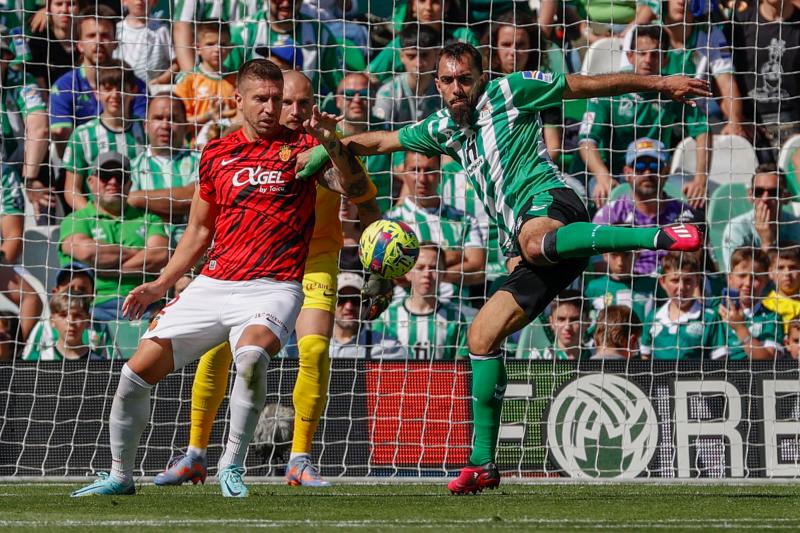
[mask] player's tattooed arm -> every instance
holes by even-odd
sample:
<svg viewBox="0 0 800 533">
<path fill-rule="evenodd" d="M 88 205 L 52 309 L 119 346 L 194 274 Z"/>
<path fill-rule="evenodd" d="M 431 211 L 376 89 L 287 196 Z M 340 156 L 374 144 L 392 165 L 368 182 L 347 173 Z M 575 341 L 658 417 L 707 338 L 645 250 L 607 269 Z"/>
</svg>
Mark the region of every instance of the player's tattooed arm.
<svg viewBox="0 0 800 533">
<path fill-rule="evenodd" d="M 690 97 L 708 97 L 712 96 L 709 83 L 705 80 L 684 76 L 650 76 L 628 73 L 616 73 L 589 76 L 574 74 L 566 75 L 566 87 L 563 94 L 565 99 L 581 99 L 595 97 L 614 96 L 628 93 L 647 92 L 659 92 L 679 102 L 695 105 Z"/>
</svg>

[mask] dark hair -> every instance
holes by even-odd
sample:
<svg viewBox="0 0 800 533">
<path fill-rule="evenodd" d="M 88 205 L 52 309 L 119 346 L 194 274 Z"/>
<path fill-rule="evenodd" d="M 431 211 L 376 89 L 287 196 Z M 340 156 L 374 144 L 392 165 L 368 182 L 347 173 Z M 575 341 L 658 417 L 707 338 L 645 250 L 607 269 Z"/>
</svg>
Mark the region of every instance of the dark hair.
<svg viewBox="0 0 800 533">
<path fill-rule="evenodd" d="M 505 27 L 511 27 L 525 30 L 528 35 L 530 43 L 527 63 L 518 67 L 519 71 L 540 69 L 546 61 L 546 57 L 543 53 L 547 47 L 536 19 L 526 11 L 516 11 L 512 10 L 502 14 L 492 21 L 489 31 L 485 34 L 481 42 L 485 60 L 484 66 L 492 75 L 501 76 L 505 74 L 501 72 L 497 50 L 500 30 Z"/>
<path fill-rule="evenodd" d="M 587 316 L 589 312 L 589 306 L 584 304 L 584 300 L 580 292 L 572 289 L 565 289 L 557 296 L 553 303 L 553 313 L 555 308 L 561 305 L 571 305 L 579 309 L 581 316 Z"/>
<path fill-rule="evenodd" d="M 641 336 L 643 329 L 640 319 L 637 315 L 630 307 L 622 305 L 609 305 L 598 314 L 594 336 L 595 345 L 599 347 L 602 346 L 621 349 L 629 349 L 628 340 L 631 335 Z"/>
<path fill-rule="evenodd" d="M 226 36 L 229 40 L 231 36 L 230 27 L 227 22 L 219 20 L 205 20 L 196 23 L 195 32 L 196 38 L 202 33 L 215 33 L 221 36 Z"/>
<path fill-rule="evenodd" d="M 791 332 L 793 330 L 800 330 L 800 319 L 795 319 L 790 321 L 789 321 L 786 326 L 787 326 L 787 331 Z"/>
<path fill-rule="evenodd" d="M 755 170 L 751 179 L 750 187 L 753 188 L 754 186 L 756 176 L 762 174 L 773 174 L 778 175 L 779 187 L 782 191 L 786 189 L 786 176 L 780 170 L 775 163 L 763 163 L 758 165 Z"/>
<path fill-rule="evenodd" d="M 443 18 L 442 22 L 445 34 L 451 34 L 456 28 L 465 26 L 467 22 L 466 10 L 464 9 L 462 0 L 439 0 L 443 5 Z M 412 5 L 415 5 L 416 0 L 409 0 L 403 22 L 404 27 L 407 23 L 419 22 L 417 17 L 413 12 Z"/>
<path fill-rule="evenodd" d="M 782 242 L 780 248 L 770 250 L 768 254 L 770 259 L 770 264 L 776 264 L 779 259 L 786 259 L 794 261 L 796 263 L 800 264 L 800 243 L 786 242 Z"/>
<path fill-rule="evenodd" d="M 696 274 L 701 274 L 703 271 L 700 255 L 696 253 L 688 252 L 681 252 L 673 251 L 666 254 L 662 260 L 662 272 L 665 274 L 672 272 L 680 272 Z"/>
<path fill-rule="evenodd" d="M 443 248 L 436 243 L 429 241 L 421 241 L 420 244 L 420 251 L 425 250 L 431 250 L 435 252 L 437 256 L 437 265 L 444 268 L 441 269 L 443 270 L 446 268 L 446 261 L 445 252 Z"/>
<path fill-rule="evenodd" d="M 460 42 L 457 42 L 446 45 L 441 51 L 439 57 L 439 61 L 445 57 L 451 57 L 458 60 L 465 56 L 471 59 L 471 65 L 478 69 L 481 74 L 483 72 L 482 57 L 479 51 L 473 46 L 467 43 Z"/>
<path fill-rule="evenodd" d="M 281 69 L 271 61 L 261 58 L 256 58 L 245 62 L 239 69 L 237 77 L 237 87 L 246 78 L 251 78 L 259 80 L 264 80 L 278 82 L 283 82 L 283 75 Z"/>
<path fill-rule="evenodd" d="M 115 26 L 118 17 L 117 13 L 109 6 L 104 4 L 92 4 L 81 8 L 77 16 L 78 38 L 81 39 L 82 27 L 82 23 L 86 20 L 106 21 L 113 26 Z"/>
<path fill-rule="evenodd" d="M 665 27 L 656 25 L 636 25 L 634 29 L 634 34 L 631 43 L 631 50 L 634 51 L 637 49 L 637 41 L 639 37 L 647 37 L 652 39 L 659 43 L 659 48 L 662 53 L 666 53 L 671 47 L 669 35 Z"/>
<path fill-rule="evenodd" d="M 120 60 L 112 60 L 110 64 L 98 67 L 97 82 L 98 87 L 107 85 L 119 88 L 121 90 L 125 88 L 136 88 L 136 78 L 135 74 L 128 64 Z"/>
<path fill-rule="evenodd" d="M 169 100 L 170 105 L 173 116 L 178 109 L 182 114 L 184 118 L 188 115 L 184 101 L 175 94 L 175 93 L 167 91 L 162 91 L 150 97 L 148 101 L 148 115 L 154 101 L 162 98 Z"/>
<path fill-rule="evenodd" d="M 730 260 L 730 271 L 732 271 L 735 266 L 745 261 L 752 261 L 754 267 L 753 272 L 756 274 L 762 274 L 768 272 L 770 262 L 768 254 L 762 249 L 749 246 L 745 246 L 736 249 L 731 255 Z"/>
<path fill-rule="evenodd" d="M 400 44 L 402 49 L 411 48 L 416 48 L 422 50 L 438 48 L 442 47 L 442 41 L 441 34 L 427 25 L 413 23 L 405 26 L 400 35 Z"/>
</svg>

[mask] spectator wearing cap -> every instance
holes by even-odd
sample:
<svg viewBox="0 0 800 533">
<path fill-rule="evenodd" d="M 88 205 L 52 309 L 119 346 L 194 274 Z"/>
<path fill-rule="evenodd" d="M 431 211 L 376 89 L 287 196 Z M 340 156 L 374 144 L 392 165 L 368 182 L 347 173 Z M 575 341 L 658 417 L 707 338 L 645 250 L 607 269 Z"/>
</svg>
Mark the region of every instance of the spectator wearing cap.
<svg viewBox="0 0 800 533">
<path fill-rule="evenodd" d="M 256 50 L 256 53 L 270 60 L 283 70 L 297 70 L 302 71 L 303 67 L 303 57 L 302 48 L 295 46 L 293 41 L 290 39 L 280 45 L 271 47 L 261 47 Z"/>
<path fill-rule="evenodd" d="M 591 195 L 598 207 L 604 205 L 612 188 L 618 184 L 615 177 L 622 175 L 626 161 L 625 150 L 631 142 L 644 137 L 661 140 L 668 146 L 672 144 L 675 125 L 683 125 L 687 134 L 695 139 L 698 145 L 695 177 L 684 186 L 684 193 L 693 207 L 698 208 L 705 204 L 708 174 L 711 162 L 711 137 L 705 113 L 696 107 L 690 107 L 672 100 L 665 100 L 657 93 L 628 93 L 619 96 L 590 99 L 579 131 L 580 154 L 588 171 L 597 180 Z M 635 73 L 645 75 L 659 75 L 667 62 L 667 55 L 670 45 L 668 34 L 662 28 L 654 26 L 637 26 L 632 44 L 633 50 L 627 54 Z"/>
<path fill-rule="evenodd" d="M 158 215 L 146 213 L 127 204 L 126 199 L 131 186 L 130 173 L 130 163 L 127 157 L 117 152 L 104 152 L 98 157 L 96 173 L 90 174 L 88 181 L 93 201 L 65 218 L 61 225 L 60 257 L 62 265 L 77 261 L 92 266 L 96 273 L 93 318 L 102 321 L 121 319 L 121 307 L 127 293 L 143 281 L 151 281 L 168 260 L 168 237 L 163 223 Z"/>
<path fill-rule="evenodd" d="M 172 247 L 175 245 L 184 231 L 197 180 L 200 157 L 199 153 L 186 147 L 186 112 L 182 101 L 167 93 L 160 93 L 149 100 L 148 116 L 145 127 L 149 144 L 132 162 L 132 187 L 128 199 L 128 205 L 159 215 L 166 224 Z"/>
<path fill-rule="evenodd" d="M 144 150 L 146 143 L 144 130 L 140 122 L 131 120 L 131 111 L 136 89 L 133 72 L 123 64 L 118 62 L 113 66 L 104 67 L 98 77 L 97 95 L 103 107 L 101 114 L 76 128 L 70 136 L 67 148 L 64 154 L 64 167 L 66 171 L 64 198 L 74 211 L 86 207 L 91 194 L 87 179 L 98 164 L 98 158 L 102 153 L 117 152 L 132 158 Z"/>
<path fill-rule="evenodd" d="M 177 62 L 173 70 L 174 50 L 172 46 L 170 29 L 165 20 L 158 20 L 152 17 L 149 11 L 153 3 L 140 0 L 121 0 L 127 12 L 124 19 L 117 23 L 117 39 L 119 46 L 115 52 L 115 57 L 124 61 L 131 66 L 137 77 L 150 84 L 171 84 L 173 71 L 177 69 Z"/>
<path fill-rule="evenodd" d="M 246 61 L 262 55 L 264 48 L 272 49 L 292 43 L 303 51 L 303 72 L 307 74 L 311 80 L 315 94 L 324 95 L 333 92 L 342 78 L 343 65 L 345 71 L 362 72 L 366 70 L 366 62 L 362 49 L 352 46 L 341 46 L 327 24 L 315 17 L 309 16 L 301 12 L 302 1 L 288 2 L 284 0 L 267 0 L 265 7 L 254 16 L 244 22 L 241 32 L 234 35 L 235 48 L 228 63 L 231 70 L 236 70 Z"/>
<path fill-rule="evenodd" d="M 21 360 L 30 361 L 93 360 L 105 360 L 109 358 L 108 336 L 99 337 L 91 328 L 90 296 L 74 294 L 67 292 L 59 292 L 52 295 L 49 302 L 50 318 L 46 321 L 39 322 L 27 341 Z"/>
<path fill-rule="evenodd" d="M 50 91 L 50 127 L 51 139 L 55 142 L 59 156 L 63 156 L 67 142 L 76 126 L 91 120 L 99 116 L 105 105 L 96 95 L 99 88 L 100 74 L 120 63 L 112 58 L 117 45 L 115 38 L 115 13 L 111 8 L 103 4 L 84 7 L 79 13 L 77 25 L 79 38 L 77 47 L 81 54 L 82 60 L 79 66 L 69 71 L 56 80 Z M 132 100 L 132 112 L 130 116 L 143 119 L 146 113 L 146 97 L 147 91 L 145 83 L 131 74 L 125 81 L 126 98 Z"/>
<path fill-rule="evenodd" d="M 774 249 L 800 242 L 800 217 L 785 208 L 788 198 L 785 175 L 772 162 L 758 166 L 752 178 L 747 198 L 753 205 L 753 209 L 730 220 L 725 229 L 723 240 L 722 262 L 726 272 L 730 271 L 730 258 L 734 250 L 744 247 L 758 247 L 768 253 Z"/>
<path fill-rule="evenodd" d="M 668 196 L 664 191 L 664 185 L 667 179 L 669 157 L 663 142 L 648 138 L 641 138 L 629 144 L 625 156 L 624 175 L 631 188 L 631 194 L 609 202 L 595 214 L 593 222 L 597 224 L 625 225 L 641 227 L 670 225 L 675 223 L 696 221 L 697 216 L 690 206 L 682 201 Z M 644 275 L 652 275 L 656 273 L 661 258 L 667 252 L 643 250 L 637 253 L 633 269 L 633 274 Z"/>
<path fill-rule="evenodd" d="M 350 273 L 340 273 L 337 279 L 338 291 L 333 334 L 330 345 L 330 358 L 395 359 L 404 359 L 408 356 L 405 349 L 395 338 L 373 330 L 372 324 L 361 320 L 364 310 L 361 292 L 364 285 L 364 278 L 360 274 Z"/>
<path fill-rule="evenodd" d="M 439 49 L 441 48 L 441 34 L 427 26 L 408 26 L 400 33 L 400 58 L 405 70 L 388 81 L 378 90 L 373 111 L 376 118 L 387 122 L 388 127 L 395 129 L 423 119 L 442 108 L 442 101 L 434 82 Z"/>
<path fill-rule="evenodd" d="M 192 138 L 196 137 L 203 126 L 210 123 L 216 123 L 224 119 L 228 121 L 236 115 L 236 107 L 234 97 L 236 85 L 236 74 L 223 75 L 222 71 L 224 62 L 230 51 L 230 29 L 227 23 L 218 21 L 207 21 L 196 24 L 196 49 L 201 62 L 191 70 L 180 75 L 174 92 L 184 102 Z"/>
<path fill-rule="evenodd" d="M 33 76 L 24 70 L 11 69 L 10 66 L 15 57 L 10 38 L 5 36 L 0 39 L 0 75 L 3 95 L 0 101 L 0 126 L 2 130 L 0 137 L 0 159 L 3 163 L 1 171 L 3 181 L 12 179 L 11 174 L 21 175 L 30 190 L 31 201 L 37 211 L 49 208 L 55 197 L 45 193 L 43 184 L 39 180 L 39 174 L 49 148 L 49 139 L 47 107 Z"/>
</svg>

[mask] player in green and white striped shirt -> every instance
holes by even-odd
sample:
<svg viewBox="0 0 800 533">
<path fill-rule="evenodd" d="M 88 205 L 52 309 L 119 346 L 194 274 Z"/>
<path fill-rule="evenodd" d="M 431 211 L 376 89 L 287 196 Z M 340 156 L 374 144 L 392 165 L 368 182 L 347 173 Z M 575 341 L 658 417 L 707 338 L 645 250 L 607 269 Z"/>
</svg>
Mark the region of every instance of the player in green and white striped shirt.
<svg viewBox="0 0 800 533">
<path fill-rule="evenodd" d="M 103 110 L 100 116 L 79 126 L 71 133 L 64 155 L 64 167 L 66 171 L 64 198 L 75 211 L 84 208 L 91 197 L 87 181 L 88 176 L 94 172 L 98 156 L 105 152 L 118 152 L 133 160 L 144 149 L 146 144 L 144 129 L 138 121 L 130 120 L 133 99 L 137 91 L 133 72 L 127 66 L 103 67 L 100 73 L 98 82 L 97 95 Z"/>
<path fill-rule="evenodd" d="M 198 177 L 200 154 L 185 147 L 187 117 L 183 101 L 164 92 L 155 96 L 149 100 L 146 128 L 149 146 L 131 162 L 132 187 L 128 197 L 128 204 L 147 212 L 157 214 L 165 221 L 170 240 L 170 244 L 173 250 L 185 228 L 193 194 Z"/>
<path fill-rule="evenodd" d="M 486 258 L 485 242 L 479 230 L 476 220 L 462 211 L 443 203 L 439 191 L 440 180 L 440 156 L 427 157 L 421 154 L 409 152 L 405 156 L 402 177 L 409 192 L 404 201 L 386 213 L 385 218 L 405 222 L 414 230 L 420 241 L 432 241 L 444 249 L 446 266 L 441 282 L 449 284 L 440 290 L 440 295 L 449 298 L 460 293 L 461 286 L 483 283 Z"/>
<path fill-rule="evenodd" d="M 501 245 L 510 262 L 511 275 L 483 307 L 470 328 L 469 343 L 473 373 L 473 412 L 475 435 L 470 464 L 448 487 L 455 493 L 467 493 L 498 486 L 500 479 L 494 460 L 507 375 L 499 347 L 504 339 L 536 317 L 560 291 L 572 283 L 587 265 L 587 257 L 608 251 L 638 249 L 696 250 L 703 243 L 698 229 L 690 225 L 671 228 L 627 228 L 592 224 L 581 200 L 560 178 L 543 141 L 540 110 L 560 105 L 563 99 L 578 99 L 643 91 L 660 91 L 679 101 L 711 94 L 705 81 L 680 76 L 666 77 L 622 73 L 593 76 L 552 74 L 538 71 L 517 72 L 487 83 L 479 50 L 462 42 L 445 46 L 440 55 L 436 83 L 447 108 L 416 124 L 391 132 L 370 132 L 345 139 L 342 143 L 357 156 L 412 150 L 430 155 L 447 154 L 464 167 L 492 222 L 498 225 Z M 313 150 L 301 177 L 319 169 L 320 150 Z"/>
<path fill-rule="evenodd" d="M 398 339 L 407 348 L 410 359 L 425 360 L 451 360 L 457 357 L 467 357 L 469 353 L 467 348 L 466 333 L 474 312 L 471 308 L 450 303 L 441 303 L 436 292 L 445 267 L 444 250 L 431 242 L 422 241 L 419 256 L 413 269 L 405 277 L 411 284 L 411 295 L 404 299 L 393 303 L 373 325 L 376 330 Z"/>
</svg>

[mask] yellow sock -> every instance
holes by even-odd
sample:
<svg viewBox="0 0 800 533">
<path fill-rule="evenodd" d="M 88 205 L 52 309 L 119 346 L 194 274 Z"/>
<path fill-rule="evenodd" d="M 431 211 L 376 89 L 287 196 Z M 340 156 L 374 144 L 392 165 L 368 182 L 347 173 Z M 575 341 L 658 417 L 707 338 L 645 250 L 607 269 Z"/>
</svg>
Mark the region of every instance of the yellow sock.
<svg viewBox="0 0 800 533">
<path fill-rule="evenodd" d="M 320 335 L 307 335 L 298 340 L 300 366 L 293 393 L 293 403 L 295 411 L 295 416 L 292 453 L 310 453 L 314 434 L 326 405 L 330 372 L 329 351 L 330 338 Z"/>
<path fill-rule="evenodd" d="M 192 391 L 191 416 L 191 424 L 189 446 L 194 448 L 207 449 L 214 421 L 218 410 L 226 393 L 232 359 L 230 344 L 226 342 L 205 353 L 200 360 L 194 379 Z"/>
</svg>

